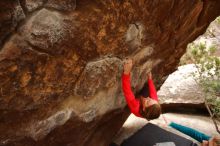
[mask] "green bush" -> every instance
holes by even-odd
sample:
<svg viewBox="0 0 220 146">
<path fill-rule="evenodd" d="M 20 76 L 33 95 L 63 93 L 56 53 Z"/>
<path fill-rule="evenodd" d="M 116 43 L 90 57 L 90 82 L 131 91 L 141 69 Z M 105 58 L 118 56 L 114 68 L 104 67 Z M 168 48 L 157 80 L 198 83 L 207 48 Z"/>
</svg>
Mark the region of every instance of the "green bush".
<svg viewBox="0 0 220 146">
<path fill-rule="evenodd" d="M 207 49 L 206 44 L 203 43 L 195 44 L 197 43 L 192 43 L 188 45 L 186 54 L 181 58 L 181 63 L 180 61 L 181 66 L 183 64 L 194 63 L 196 66 L 198 73 L 193 75 L 198 77 L 199 78 L 195 78 L 197 82 L 202 88 L 205 93 L 205 98 L 215 116 L 219 117 L 220 119 L 220 58 L 216 56 L 212 55 L 215 53 L 216 49 L 217 48 L 213 45 L 208 48 Z"/>
</svg>

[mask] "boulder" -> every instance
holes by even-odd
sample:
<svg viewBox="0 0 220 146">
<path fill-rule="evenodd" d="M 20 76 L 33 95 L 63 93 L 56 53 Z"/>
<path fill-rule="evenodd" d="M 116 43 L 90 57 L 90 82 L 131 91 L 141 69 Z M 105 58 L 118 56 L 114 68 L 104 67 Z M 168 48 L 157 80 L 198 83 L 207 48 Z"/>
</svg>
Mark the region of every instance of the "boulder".
<svg viewBox="0 0 220 146">
<path fill-rule="evenodd" d="M 178 70 L 171 74 L 169 76 L 161 87 L 159 91 L 158 90 L 158 95 L 162 104 L 167 103 L 167 104 L 172 103 L 182 103 L 197 104 L 204 103 L 204 93 L 202 89 L 197 82 L 198 82 L 198 78 L 194 77 L 197 75 L 198 75 L 196 66 L 193 64 L 187 64 L 189 65 L 185 65 L 178 67 Z"/>
<path fill-rule="evenodd" d="M 196 64 L 189 64 L 187 65 L 179 66 L 177 71 L 176 71 L 169 75 L 169 76 L 161 87 L 159 91 L 158 92 L 158 96 L 160 100 L 161 105 L 163 109 L 163 113 L 172 112 L 187 112 L 191 113 L 196 112 L 203 113 L 207 113 L 207 111 L 205 105 L 205 94 L 202 88 L 199 84 L 198 71 L 195 65 Z"/>
<path fill-rule="evenodd" d="M 1 9 L 0 14 L 0 102 L 0 145 L 27 146 L 54 146 L 58 145 L 77 146 L 107 146 L 130 113 L 125 108 L 126 104 L 121 89 L 121 78 L 123 59 L 130 56 L 134 61 L 134 67 L 132 73 L 132 88 L 135 93 L 141 89 L 146 80 L 147 72 L 152 71 L 158 87 L 163 83 L 167 75 L 174 71 L 186 49 L 187 44 L 204 32 L 210 22 L 220 14 L 220 4 L 219 0 L 205 1 L 173 1 L 169 0 L 163 1 L 142 1 L 114 1 L 82 0 L 78 1 L 72 0 L 36 0 L 9 0 L 0 2 Z"/>
</svg>

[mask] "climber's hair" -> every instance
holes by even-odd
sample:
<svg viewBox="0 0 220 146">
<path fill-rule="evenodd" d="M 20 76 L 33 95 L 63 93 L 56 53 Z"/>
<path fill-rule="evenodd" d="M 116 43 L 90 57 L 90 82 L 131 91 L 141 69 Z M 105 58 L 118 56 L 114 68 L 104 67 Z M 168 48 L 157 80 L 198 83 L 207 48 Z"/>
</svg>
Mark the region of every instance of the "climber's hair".
<svg viewBox="0 0 220 146">
<path fill-rule="evenodd" d="M 147 120 L 151 120 L 156 119 L 160 116 L 161 112 L 161 108 L 160 104 L 154 104 L 145 108 L 143 112 L 142 104 L 141 103 L 140 109 L 140 113 L 142 116 L 143 117 L 147 119 Z"/>
<path fill-rule="evenodd" d="M 159 117 L 161 113 L 161 108 L 160 104 L 154 104 L 150 106 L 146 107 L 145 108 L 143 112 L 143 109 L 142 104 L 140 104 L 140 110 L 139 110 L 142 117 L 146 118 L 147 120 L 151 120 L 155 119 Z M 147 82 L 146 82 L 141 90 L 138 92 L 136 97 L 140 98 L 141 96 L 145 98 L 147 98 L 148 97 L 149 99 L 149 87 Z"/>
</svg>

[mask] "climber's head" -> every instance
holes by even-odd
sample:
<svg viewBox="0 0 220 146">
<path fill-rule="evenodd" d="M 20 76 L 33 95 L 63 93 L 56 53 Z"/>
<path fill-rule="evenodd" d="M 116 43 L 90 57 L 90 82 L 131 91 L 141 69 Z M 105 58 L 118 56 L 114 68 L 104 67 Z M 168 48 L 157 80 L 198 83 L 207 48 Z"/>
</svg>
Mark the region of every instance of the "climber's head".
<svg viewBox="0 0 220 146">
<path fill-rule="evenodd" d="M 159 103 L 157 103 L 159 102 L 155 100 L 148 97 L 146 98 L 142 96 L 140 98 L 141 103 L 140 108 L 140 114 L 145 118 L 148 120 L 150 120 L 155 119 L 159 117 L 161 113 L 161 108 Z"/>
<path fill-rule="evenodd" d="M 149 94 L 148 85 L 146 82 L 143 87 L 139 93 L 140 101 L 141 105 L 140 103 L 140 114 L 148 120 L 150 120 L 155 119 L 159 117 L 161 113 L 161 108 L 159 102 L 149 97 Z"/>
</svg>

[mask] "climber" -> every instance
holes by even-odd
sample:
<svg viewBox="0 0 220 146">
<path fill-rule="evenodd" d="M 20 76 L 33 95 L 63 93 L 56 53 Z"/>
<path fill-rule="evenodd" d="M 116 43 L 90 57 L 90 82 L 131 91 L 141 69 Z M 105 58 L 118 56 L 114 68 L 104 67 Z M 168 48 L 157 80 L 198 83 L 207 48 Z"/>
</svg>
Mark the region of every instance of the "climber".
<svg viewBox="0 0 220 146">
<path fill-rule="evenodd" d="M 130 80 L 130 74 L 133 64 L 131 59 L 126 59 L 124 63 L 124 68 L 122 76 L 122 86 L 124 95 L 129 108 L 130 108 L 130 111 L 136 116 L 140 117 L 145 118 L 148 120 L 150 120 L 155 119 L 159 117 L 161 113 L 161 109 L 160 105 L 158 101 L 157 93 L 155 87 L 153 83 L 151 71 L 149 74 L 148 72 L 148 84 L 146 83 L 140 92 L 139 97 L 138 95 L 136 99 L 131 89 Z"/>
</svg>

